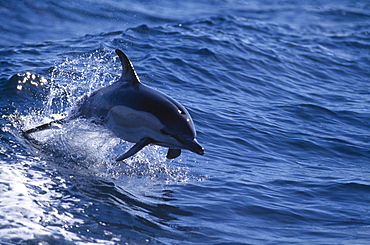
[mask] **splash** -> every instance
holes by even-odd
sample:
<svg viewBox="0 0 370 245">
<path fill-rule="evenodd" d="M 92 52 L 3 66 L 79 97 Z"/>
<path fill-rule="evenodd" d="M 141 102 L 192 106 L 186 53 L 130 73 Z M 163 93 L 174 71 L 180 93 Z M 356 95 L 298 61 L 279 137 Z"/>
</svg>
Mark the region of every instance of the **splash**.
<svg viewBox="0 0 370 245">
<path fill-rule="evenodd" d="M 113 160 L 132 145 L 116 137 L 107 129 L 84 119 L 77 119 L 61 125 L 55 124 L 53 128 L 32 134 L 34 147 L 54 162 L 61 166 L 78 171 L 93 173 L 98 176 L 115 180 L 122 183 L 127 181 L 126 177 L 134 177 L 145 182 L 175 183 L 188 181 L 193 178 L 188 168 L 183 166 L 180 160 L 174 161 L 166 160 L 164 149 L 157 146 L 148 146 L 133 157 L 123 162 L 117 162 Z M 18 121 L 20 126 L 24 130 L 55 120 L 63 118 L 70 114 L 81 99 L 95 90 L 113 83 L 117 78 L 120 71 L 119 62 L 115 62 L 112 52 L 107 52 L 103 50 L 97 50 L 89 54 L 66 58 L 63 62 L 49 69 L 50 79 L 31 74 L 27 74 L 22 77 L 22 90 L 37 89 L 43 93 L 38 99 L 42 104 L 23 113 L 19 113 L 13 118 L 13 122 Z"/>
</svg>

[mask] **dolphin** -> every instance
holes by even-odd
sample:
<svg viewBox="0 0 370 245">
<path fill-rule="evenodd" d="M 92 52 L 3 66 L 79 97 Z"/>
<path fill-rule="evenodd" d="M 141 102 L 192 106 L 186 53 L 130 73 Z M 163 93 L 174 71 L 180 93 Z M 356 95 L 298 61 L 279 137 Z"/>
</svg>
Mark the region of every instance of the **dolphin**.
<svg viewBox="0 0 370 245">
<path fill-rule="evenodd" d="M 120 78 L 110 85 L 94 91 L 90 96 L 86 96 L 79 104 L 79 107 L 75 109 L 73 115 L 68 118 L 53 121 L 28 130 L 23 133 L 26 136 L 31 133 L 50 128 L 53 123 L 63 123 L 69 120 L 79 118 L 91 118 L 94 122 L 105 125 L 118 137 L 129 142 L 136 144 L 126 152 L 117 157 L 116 161 L 121 161 L 132 156 L 149 144 L 153 144 L 169 148 L 167 154 L 167 158 L 172 159 L 178 157 L 181 153 L 182 149 L 189 150 L 200 155 L 204 155 L 204 150 L 196 140 L 196 133 L 192 118 L 186 109 L 178 102 L 166 95 L 141 83 L 130 60 L 121 50 L 117 49 L 115 51 L 118 56 L 122 65 L 122 74 Z"/>
</svg>

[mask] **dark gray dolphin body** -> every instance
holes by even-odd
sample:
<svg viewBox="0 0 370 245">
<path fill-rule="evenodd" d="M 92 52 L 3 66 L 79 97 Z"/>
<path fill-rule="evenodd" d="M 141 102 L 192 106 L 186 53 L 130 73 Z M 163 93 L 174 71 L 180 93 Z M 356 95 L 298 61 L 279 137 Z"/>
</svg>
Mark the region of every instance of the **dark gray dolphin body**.
<svg viewBox="0 0 370 245">
<path fill-rule="evenodd" d="M 122 51 L 117 49 L 116 52 L 121 61 L 123 70 L 120 79 L 109 86 L 99 89 L 83 100 L 80 106 L 75 113 L 70 119 L 79 117 L 88 118 L 92 118 L 97 122 L 107 125 L 115 135 L 127 141 L 136 143 L 132 148 L 117 158 L 117 161 L 123 160 L 133 155 L 149 144 L 155 144 L 169 148 L 167 158 L 177 158 L 181 153 L 181 149 L 186 149 L 201 155 L 204 155 L 204 150 L 199 144 L 196 139 L 196 133 L 192 119 L 186 109 L 176 101 L 164 94 L 142 84 L 139 79 L 130 61 Z M 25 131 L 26 134 L 49 128 L 53 122 Z M 65 121 L 59 120 L 58 123 Z"/>
</svg>

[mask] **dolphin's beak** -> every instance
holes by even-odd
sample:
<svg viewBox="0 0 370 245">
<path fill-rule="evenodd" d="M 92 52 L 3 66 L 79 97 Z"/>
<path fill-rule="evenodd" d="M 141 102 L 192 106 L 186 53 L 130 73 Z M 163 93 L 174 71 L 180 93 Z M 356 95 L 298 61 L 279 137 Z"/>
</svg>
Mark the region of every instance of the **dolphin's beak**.
<svg viewBox="0 0 370 245">
<path fill-rule="evenodd" d="M 204 148 L 198 143 L 196 139 L 181 139 L 182 143 L 186 146 L 187 149 L 200 155 L 203 155 L 204 153 Z"/>
</svg>

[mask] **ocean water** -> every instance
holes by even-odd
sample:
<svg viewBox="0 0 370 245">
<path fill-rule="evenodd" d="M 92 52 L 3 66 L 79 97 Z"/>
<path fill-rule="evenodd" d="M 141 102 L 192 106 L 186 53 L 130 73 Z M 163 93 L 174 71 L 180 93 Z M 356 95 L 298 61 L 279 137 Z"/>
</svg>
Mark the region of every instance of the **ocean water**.
<svg viewBox="0 0 370 245">
<path fill-rule="evenodd" d="M 370 244 L 370 3 L 366 1 L 239 1 L 235 0 L 145 1 L 92 0 L 72 1 L 36 0 L 0 1 L 0 244 Z M 205 149 L 204 157 L 185 150 L 178 159 L 165 160 L 166 149 L 150 145 L 133 157 L 118 163 L 114 158 L 132 145 L 115 137 L 104 127 L 79 119 L 36 134 L 29 140 L 22 135 L 22 131 L 68 115 L 82 96 L 114 82 L 121 74 L 120 62 L 114 52 L 116 48 L 122 49 L 129 57 L 143 83 L 169 95 L 185 106 L 192 116 L 197 132 L 197 139 Z"/>
</svg>

